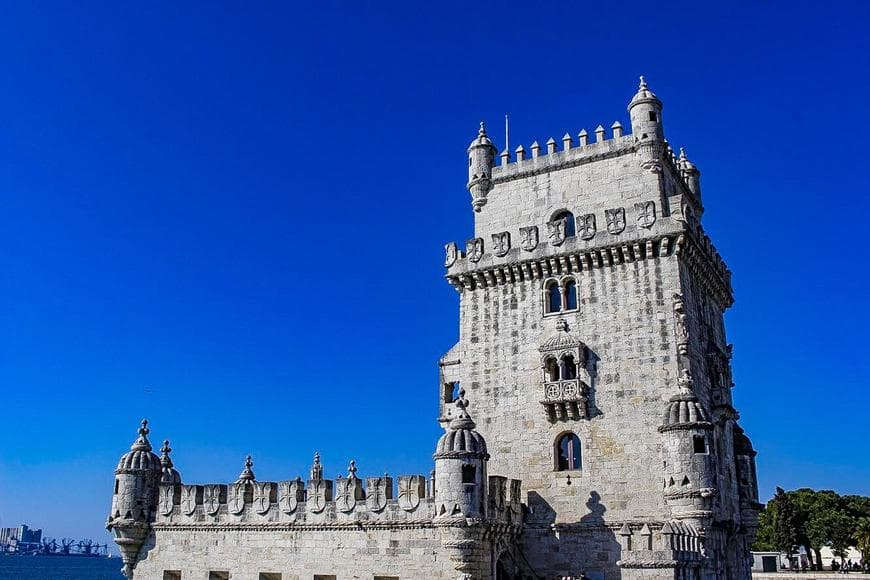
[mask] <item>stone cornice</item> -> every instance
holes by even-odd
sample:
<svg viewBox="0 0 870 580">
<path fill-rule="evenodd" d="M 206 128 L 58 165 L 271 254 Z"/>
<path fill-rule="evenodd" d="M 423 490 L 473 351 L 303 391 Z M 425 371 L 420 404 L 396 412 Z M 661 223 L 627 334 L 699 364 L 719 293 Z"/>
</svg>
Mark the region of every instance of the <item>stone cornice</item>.
<svg viewBox="0 0 870 580">
<path fill-rule="evenodd" d="M 594 243 L 577 239 L 567 240 L 561 247 L 541 243 L 532 253 L 514 247 L 505 256 L 499 257 L 489 253 L 484 254 L 477 263 L 462 254 L 448 269 L 446 278 L 459 292 L 532 280 L 538 280 L 595 269 L 601 269 L 637 261 L 678 255 L 697 277 L 701 285 L 725 308 L 734 303 L 730 282 L 730 272 L 712 246 L 697 241 L 695 233 L 686 230 L 682 221 L 662 218 L 641 237 L 637 237 L 638 232 L 625 236 L 611 236 L 607 243 Z"/>
</svg>

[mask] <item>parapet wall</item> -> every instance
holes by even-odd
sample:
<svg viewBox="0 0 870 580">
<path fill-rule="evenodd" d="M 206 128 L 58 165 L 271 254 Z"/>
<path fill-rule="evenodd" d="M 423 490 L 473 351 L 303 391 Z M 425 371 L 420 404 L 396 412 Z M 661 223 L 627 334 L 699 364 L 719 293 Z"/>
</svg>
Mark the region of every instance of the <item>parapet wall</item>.
<svg viewBox="0 0 870 580">
<path fill-rule="evenodd" d="M 431 523 L 436 514 L 433 482 L 422 475 L 399 475 L 397 491 L 391 476 L 365 478 L 341 477 L 335 480 L 312 480 L 305 482 L 300 479 L 274 482 L 264 481 L 251 481 L 229 484 L 161 484 L 158 505 L 156 524 L 203 525 L 281 523 L 312 526 L 407 525 Z M 498 476 L 489 476 L 486 522 L 518 525 L 522 522 L 521 482 Z"/>
</svg>

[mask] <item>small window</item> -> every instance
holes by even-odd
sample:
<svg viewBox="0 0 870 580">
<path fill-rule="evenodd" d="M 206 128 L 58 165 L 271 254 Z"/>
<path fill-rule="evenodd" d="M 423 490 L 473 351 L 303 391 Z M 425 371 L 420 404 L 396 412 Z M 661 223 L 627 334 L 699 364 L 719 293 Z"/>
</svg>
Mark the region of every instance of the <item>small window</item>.
<svg viewBox="0 0 870 580">
<path fill-rule="evenodd" d="M 654 111 L 650 111 L 649 114 L 649 120 L 653 122 L 658 122 L 657 115 Z"/>
<path fill-rule="evenodd" d="M 556 281 L 549 282 L 547 289 L 547 312 L 550 313 L 560 312 L 562 309 L 562 304 L 561 289 Z"/>
<path fill-rule="evenodd" d="M 230 576 L 229 571 L 210 571 L 209 573 L 208 580 L 229 580 Z"/>
<path fill-rule="evenodd" d="M 569 211 L 563 210 L 558 212 L 553 216 L 552 221 L 556 221 L 565 217 L 566 221 L 566 237 L 574 237 L 576 233 L 576 227 L 574 215 Z"/>
<path fill-rule="evenodd" d="M 373 580 L 399 580 L 399 576 L 377 576 L 377 575 L 373 577 Z"/>
<path fill-rule="evenodd" d="M 552 382 L 558 381 L 560 376 L 559 364 L 555 358 L 550 357 L 546 360 L 545 365 L 546 380 Z"/>
<path fill-rule="evenodd" d="M 561 376 L 562 380 L 573 380 L 577 378 L 577 371 L 575 362 L 573 356 L 569 355 L 565 355 L 561 361 Z"/>
<path fill-rule="evenodd" d="M 444 398 L 444 403 L 451 403 L 456 401 L 459 398 L 460 384 L 457 380 L 457 382 L 445 383 L 443 388 Z"/>
<path fill-rule="evenodd" d="M 181 571 L 173 570 L 165 570 L 163 573 L 163 580 L 181 580 L 182 576 Z"/>
<path fill-rule="evenodd" d="M 700 436 L 696 435 L 693 438 L 694 453 L 699 454 L 703 454 L 707 453 L 706 444 L 706 440 L 704 436 Z"/>
<path fill-rule="evenodd" d="M 467 464 L 462 466 L 462 484 L 474 484 L 476 481 L 476 467 L 473 465 L 469 465 Z"/>
<path fill-rule="evenodd" d="M 320 575 L 316 574 L 313 576 L 313 580 L 337 580 L 337 577 L 334 575 Z"/>
<path fill-rule="evenodd" d="M 575 280 L 568 280 L 565 285 L 566 307 L 567 310 L 575 310 L 578 308 L 577 291 L 577 286 Z"/>
<path fill-rule="evenodd" d="M 581 447 L 579 438 L 574 433 L 568 433 L 559 438 L 557 445 L 557 470 L 562 471 L 577 470 L 581 469 Z"/>
<path fill-rule="evenodd" d="M 116 479 L 115 482 L 114 489 L 114 493 L 116 496 L 119 492 L 119 483 L 120 483 L 119 479 Z"/>
<path fill-rule="evenodd" d="M 259 572 L 259 580 L 282 580 L 282 574 L 274 572 Z"/>
</svg>

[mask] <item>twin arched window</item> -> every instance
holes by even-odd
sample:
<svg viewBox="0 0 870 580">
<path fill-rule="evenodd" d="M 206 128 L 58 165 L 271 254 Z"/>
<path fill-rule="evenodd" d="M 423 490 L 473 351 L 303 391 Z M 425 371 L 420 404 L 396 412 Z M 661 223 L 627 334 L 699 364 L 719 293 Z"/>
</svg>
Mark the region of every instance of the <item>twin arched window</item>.
<svg viewBox="0 0 870 580">
<path fill-rule="evenodd" d="M 569 380 L 577 379 L 577 366 L 572 354 L 565 354 L 558 360 L 554 357 L 550 357 L 546 359 L 545 364 L 546 381 L 551 382 Z"/>
<path fill-rule="evenodd" d="M 578 309 L 578 294 L 576 281 L 572 278 L 568 277 L 558 281 L 554 279 L 547 282 L 545 286 L 545 313 L 549 314 Z"/>
<path fill-rule="evenodd" d="M 581 446 L 579 438 L 573 433 L 565 433 L 557 440 L 556 447 L 556 471 L 565 471 L 580 470 L 582 466 L 581 455 Z"/>
</svg>

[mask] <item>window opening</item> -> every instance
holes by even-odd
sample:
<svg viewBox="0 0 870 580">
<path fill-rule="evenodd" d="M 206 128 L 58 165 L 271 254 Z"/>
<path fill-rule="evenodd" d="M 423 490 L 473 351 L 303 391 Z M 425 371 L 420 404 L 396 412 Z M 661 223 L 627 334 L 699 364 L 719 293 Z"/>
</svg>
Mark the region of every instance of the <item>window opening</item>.
<svg viewBox="0 0 870 580">
<path fill-rule="evenodd" d="M 707 452 L 706 446 L 706 442 L 705 437 L 696 435 L 693 438 L 694 452 L 697 454 L 703 454 Z"/>
<path fill-rule="evenodd" d="M 181 571 L 173 570 L 164 570 L 163 575 L 163 580 L 181 580 L 182 576 Z"/>
<path fill-rule="evenodd" d="M 259 575 L 258 580 L 282 580 L 282 574 L 274 572 L 260 572 Z"/>
<path fill-rule="evenodd" d="M 567 433 L 560 438 L 557 445 L 558 457 L 557 471 L 578 470 L 581 468 L 581 448 L 579 439 L 574 433 Z"/>
<path fill-rule="evenodd" d="M 229 580 L 230 576 L 228 571 L 210 571 L 209 573 L 208 580 Z"/>
<path fill-rule="evenodd" d="M 562 307 L 561 290 L 558 284 L 554 281 L 548 286 L 547 293 L 548 307 L 546 311 L 552 313 L 561 311 Z"/>
<path fill-rule="evenodd" d="M 574 215 L 569 211 L 563 210 L 554 215 L 554 216 L 552 221 L 556 221 L 565 217 L 566 221 L 566 237 L 574 237 L 576 232 L 576 228 Z"/>
<path fill-rule="evenodd" d="M 114 490 L 114 494 L 117 495 L 119 492 L 119 479 L 116 479 L 115 482 Z"/>
<path fill-rule="evenodd" d="M 476 481 L 476 467 L 473 465 L 469 465 L 467 464 L 462 466 L 462 484 L 474 484 Z"/>
<path fill-rule="evenodd" d="M 556 359 L 551 357 L 546 360 L 545 367 L 546 377 L 549 382 L 554 382 L 559 380 L 559 368 Z"/>
<path fill-rule="evenodd" d="M 570 280 L 565 284 L 566 304 L 566 310 L 574 310 L 578 308 L 577 286 L 575 281 Z"/>
<path fill-rule="evenodd" d="M 574 361 L 574 357 L 571 355 L 567 355 L 562 358 L 561 365 L 561 374 L 562 380 L 572 380 L 577 378 L 577 374 L 576 365 Z"/>
<path fill-rule="evenodd" d="M 655 122 L 657 122 L 657 115 L 655 112 L 651 111 L 649 113 L 649 120 Z"/>
</svg>

